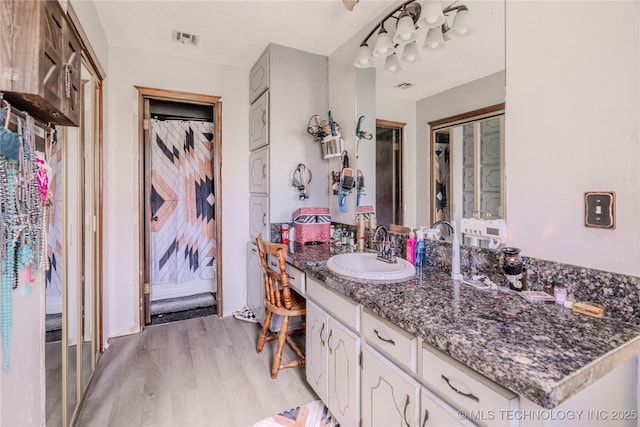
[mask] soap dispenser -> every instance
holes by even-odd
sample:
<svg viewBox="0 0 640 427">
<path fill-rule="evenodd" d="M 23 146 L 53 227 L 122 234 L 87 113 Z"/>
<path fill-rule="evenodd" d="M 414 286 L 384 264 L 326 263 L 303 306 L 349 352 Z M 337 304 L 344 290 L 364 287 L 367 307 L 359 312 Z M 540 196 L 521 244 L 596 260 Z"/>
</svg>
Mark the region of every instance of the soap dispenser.
<svg viewBox="0 0 640 427">
<path fill-rule="evenodd" d="M 415 234 L 412 230 L 409 234 L 409 237 L 406 243 L 406 260 L 412 263 L 413 264 L 415 264 L 415 256 L 416 244 L 417 242 L 415 238 Z"/>
<path fill-rule="evenodd" d="M 418 233 L 418 239 L 415 248 L 415 258 L 414 262 L 417 271 L 421 271 L 425 266 L 426 251 L 426 247 L 422 233 Z"/>
</svg>

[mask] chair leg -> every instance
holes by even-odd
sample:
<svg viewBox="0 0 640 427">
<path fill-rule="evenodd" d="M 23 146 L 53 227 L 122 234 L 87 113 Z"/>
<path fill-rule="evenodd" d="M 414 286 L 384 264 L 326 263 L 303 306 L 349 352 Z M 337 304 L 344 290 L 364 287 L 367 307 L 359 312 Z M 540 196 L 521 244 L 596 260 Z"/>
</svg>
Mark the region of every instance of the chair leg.
<svg viewBox="0 0 640 427">
<path fill-rule="evenodd" d="M 271 311 L 267 311 L 261 334 L 258 341 L 256 348 L 257 353 L 261 353 L 262 350 L 267 339 L 268 328 L 269 328 L 273 313 Z"/>
<path fill-rule="evenodd" d="M 286 342 L 288 329 L 289 320 L 289 316 L 283 316 L 281 327 L 278 336 L 278 345 L 276 353 L 275 353 L 271 371 L 271 375 L 273 379 L 277 379 L 278 372 L 281 366 L 282 354 Z"/>
</svg>

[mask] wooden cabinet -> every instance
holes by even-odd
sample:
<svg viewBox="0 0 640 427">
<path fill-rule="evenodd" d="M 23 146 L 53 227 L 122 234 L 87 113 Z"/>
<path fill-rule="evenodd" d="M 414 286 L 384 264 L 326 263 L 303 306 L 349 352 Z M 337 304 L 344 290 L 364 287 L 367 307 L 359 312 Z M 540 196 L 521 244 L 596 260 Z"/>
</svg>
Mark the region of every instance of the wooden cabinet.
<svg viewBox="0 0 640 427">
<path fill-rule="evenodd" d="M 371 427 L 378 426 L 418 426 L 418 412 L 420 405 L 419 384 L 409 376 L 371 347 L 365 344 L 363 350 L 362 381 L 362 395 L 361 399 L 362 409 L 362 425 Z"/>
<path fill-rule="evenodd" d="M 417 350 L 418 346 L 416 337 L 394 325 L 365 310 L 362 317 L 362 334 L 365 341 L 406 370 L 412 372 L 417 372 Z"/>
<path fill-rule="evenodd" d="M 0 34 L 0 89 L 8 101 L 20 109 L 27 110 L 35 117 L 48 122 L 68 126 L 79 126 L 81 101 L 80 96 L 80 63 L 82 46 L 61 6 L 57 0 L 45 1 L 8 1 L 0 2 L 0 18 L 2 30 Z"/>
<path fill-rule="evenodd" d="M 360 339 L 358 335 L 350 330 L 340 322 L 311 301 L 307 301 L 306 336 L 306 353 L 307 361 L 306 372 L 307 380 L 311 386 L 341 425 L 352 426 L 358 425 L 359 415 L 359 397 L 360 369 L 359 365 Z"/>
</svg>

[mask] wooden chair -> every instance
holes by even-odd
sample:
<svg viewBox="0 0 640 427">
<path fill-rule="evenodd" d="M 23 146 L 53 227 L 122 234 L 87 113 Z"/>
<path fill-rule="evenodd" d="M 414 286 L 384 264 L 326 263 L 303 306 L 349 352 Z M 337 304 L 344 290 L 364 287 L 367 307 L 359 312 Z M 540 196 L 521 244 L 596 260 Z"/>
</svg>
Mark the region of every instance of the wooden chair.
<svg viewBox="0 0 640 427">
<path fill-rule="evenodd" d="M 285 244 L 271 243 L 263 240 L 260 234 L 256 240 L 262 270 L 265 289 L 265 303 L 267 311 L 261 334 L 258 341 L 256 349 L 258 353 L 262 352 L 265 342 L 277 340 L 278 346 L 272 363 L 271 376 L 275 380 L 280 369 L 296 367 L 305 364 L 306 360 L 304 354 L 297 344 L 292 340 L 291 336 L 300 333 L 304 333 L 306 310 L 306 300 L 289 288 L 289 279 L 286 269 L 287 246 Z M 299 357 L 297 360 L 282 364 L 282 354 L 286 341 Z M 282 324 L 278 334 L 271 334 L 268 329 L 274 314 L 282 316 Z M 302 316 L 302 329 L 289 330 L 290 316 Z M 279 268 L 278 273 L 268 267 L 267 258 L 269 254 L 276 256 Z"/>
</svg>

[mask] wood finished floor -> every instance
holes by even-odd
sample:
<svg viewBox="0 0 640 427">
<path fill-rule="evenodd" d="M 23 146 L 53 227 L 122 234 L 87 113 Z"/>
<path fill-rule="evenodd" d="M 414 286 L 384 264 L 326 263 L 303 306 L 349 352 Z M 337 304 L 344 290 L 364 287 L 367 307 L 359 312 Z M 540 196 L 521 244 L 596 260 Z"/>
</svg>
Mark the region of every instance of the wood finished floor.
<svg viewBox="0 0 640 427">
<path fill-rule="evenodd" d="M 250 426 L 258 420 L 318 398 L 304 380 L 304 367 L 281 370 L 276 381 L 270 378 L 270 366 L 276 342 L 267 343 L 261 355 L 256 353 L 255 348 L 260 329 L 259 325 L 231 318 L 221 319 L 216 315 L 147 327 L 142 333 L 113 339 L 101 358 L 76 425 L 81 426 Z M 296 356 L 287 346 L 284 359 L 290 360 Z"/>
</svg>

